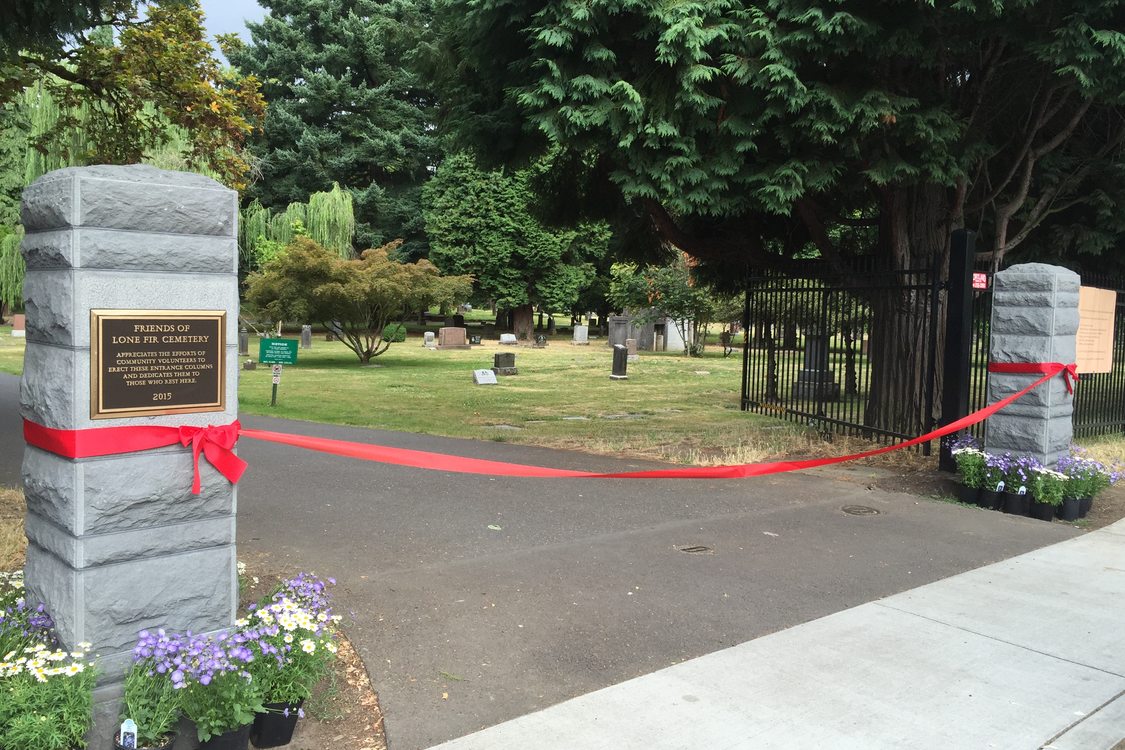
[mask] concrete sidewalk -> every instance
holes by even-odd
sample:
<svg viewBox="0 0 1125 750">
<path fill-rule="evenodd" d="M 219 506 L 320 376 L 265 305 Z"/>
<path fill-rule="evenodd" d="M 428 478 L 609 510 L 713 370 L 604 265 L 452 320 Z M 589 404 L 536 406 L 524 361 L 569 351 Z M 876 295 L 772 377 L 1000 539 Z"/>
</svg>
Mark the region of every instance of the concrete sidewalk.
<svg viewBox="0 0 1125 750">
<path fill-rule="evenodd" d="M 442 750 L 559 749 L 669 750 L 747 748 L 1048 748 L 1066 750 L 1112 748 L 1125 737 L 1125 529 L 1124 520 L 1099 531 L 840 612 L 597 691 L 438 746 Z"/>
</svg>

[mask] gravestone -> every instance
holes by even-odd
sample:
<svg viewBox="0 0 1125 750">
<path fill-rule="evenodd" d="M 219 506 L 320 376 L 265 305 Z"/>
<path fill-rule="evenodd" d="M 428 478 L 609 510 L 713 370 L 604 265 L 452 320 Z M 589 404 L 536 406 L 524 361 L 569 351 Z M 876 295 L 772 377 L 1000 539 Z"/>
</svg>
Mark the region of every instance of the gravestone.
<svg viewBox="0 0 1125 750">
<path fill-rule="evenodd" d="M 611 379 L 616 380 L 622 380 L 627 379 L 628 349 L 623 345 L 619 344 L 613 347 L 613 359 L 612 364 Z"/>
<path fill-rule="evenodd" d="M 637 339 L 630 338 L 625 340 L 625 347 L 627 351 L 627 362 L 635 362 L 639 361 L 639 356 L 637 348 Z"/>
<path fill-rule="evenodd" d="M 89 430 L 106 427 L 227 425 L 237 419 L 238 307 L 237 194 L 207 177 L 137 165 L 61 169 L 39 178 L 24 191 L 20 220 L 27 231 L 23 244 L 28 335 L 21 389 L 21 415 L 30 422 L 59 430 Z M 21 473 L 27 504 L 26 584 L 29 600 L 43 600 L 54 619 L 64 648 L 88 640 L 100 658 L 92 749 L 110 748 L 120 686 L 139 629 L 159 627 L 205 633 L 232 626 L 238 601 L 235 540 L 236 488 L 201 458 L 201 495 L 192 495 L 192 450 L 177 443 L 169 447 L 88 458 L 70 458 L 28 444 Z"/>
<path fill-rule="evenodd" d="M 1070 364 L 1075 361 L 1080 277 L 1073 272 L 1053 265 L 1030 263 L 1013 266 L 994 275 L 991 323 L 990 361 L 998 363 L 1055 363 Z M 1065 454 L 1073 436 L 1073 399 L 1062 377 L 1055 377 L 989 418 L 985 435 L 985 451 L 1033 456 L 1048 466 L 1055 465 L 1060 454 Z M 988 402 L 992 403 L 1020 390 L 1042 375 L 990 373 L 988 377 Z"/>
<path fill-rule="evenodd" d="M 452 318 L 452 327 L 465 328 L 465 319 L 464 315 L 460 314 L 455 314 Z"/>
<path fill-rule="evenodd" d="M 840 388 L 828 363 L 829 345 L 829 336 L 810 332 L 806 335 L 803 362 L 803 369 L 798 372 L 794 388 L 794 394 L 797 398 L 820 401 L 834 401 L 839 399 Z"/>
<path fill-rule="evenodd" d="M 548 339 L 546 335 L 542 334 L 537 334 L 535 337 L 535 341 L 534 348 L 544 348 L 548 346 Z"/>
<path fill-rule="evenodd" d="M 554 317 L 549 315 L 547 323 L 547 335 L 555 335 L 557 332 L 557 327 Z"/>
<path fill-rule="evenodd" d="M 423 335 L 423 346 L 430 349 L 435 349 L 436 343 L 435 334 L 431 331 L 425 331 Z"/>
<path fill-rule="evenodd" d="M 437 350 L 469 349 L 471 348 L 467 341 L 467 333 L 465 328 L 461 327 L 441 327 L 438 332 L 438 337 Z"/>
<path fill-rule="evenodd" d="M 497 385 L 497 380 L 496 373 L 492 370 L 488 369 L 477 369 L 473 371 L 474 383 L 480 385 Z"/>
<path fill-rule="evenodd" d="M 482 343 L 482 339 L 481 335 L 477 334 L 471 334 L 469 337 L 469 341 L 471 345 L 479 345 Z"/>
<path fill-rule="evenodd" d="M 300 347 L 307 350 L 312 348 L 312 334 L 311 325 L 302 325 L 300 336 Z"/>
<path fill-rule="evenodd" d="M 518 341 L 514 333 L 501 333 L 500 336 L 499 343 L 502 345 L 518 345 Z"/>
<path fill-rule="evenodd" d="M 589 327 L 586 325 L 575 325 L 573 328 L 572 345 L 589 345 Z"/>
<path fill-rule="evenodd" d="M 608 344 L 612 347 L 619 345 L 625 346 L 627 339 L 631 337 L 632 329 L 632 319 L 627 316 L 608 316 Z"/>
<path fill-rule="evenodd" d="M 494 354 L 494 362 L 493 371 L 498 375 L 506 376 L 517 375 L 518 371 L 515 365 L 515 353 L 511 352 L 498 352 Z"/>
<path fill-rule="evenodd" d="M 243 364 L 243 370 L 250 371 L 256 370 L 256 361 L 252 359 L 247 359 Z"/>
<path fill-rule="evenodd" d="M 249 354 L 249 337 L 247 329 L 243 327 L 240 329 L 238 339 L 238 351 L 239 355 L 244 356 Z"/>
</svg>

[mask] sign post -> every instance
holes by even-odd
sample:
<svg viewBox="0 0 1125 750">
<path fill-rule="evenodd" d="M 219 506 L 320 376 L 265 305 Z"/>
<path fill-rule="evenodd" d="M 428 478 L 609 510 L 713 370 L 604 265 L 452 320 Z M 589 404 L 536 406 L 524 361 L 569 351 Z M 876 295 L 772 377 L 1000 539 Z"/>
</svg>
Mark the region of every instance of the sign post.
<svg viewBox="0 0 1125 750">
<path fill-rule="evenodd" d="M 263 364 L 272 364 L 272 384 L 271 407 L 276 406 L 278 385 L 280 384 L 283 364 L 296 364 L 297 360 L 298 341 L 294 339 L 262 339 L 260 343 L 259 356 L 259 362 Z"/>
</svg>

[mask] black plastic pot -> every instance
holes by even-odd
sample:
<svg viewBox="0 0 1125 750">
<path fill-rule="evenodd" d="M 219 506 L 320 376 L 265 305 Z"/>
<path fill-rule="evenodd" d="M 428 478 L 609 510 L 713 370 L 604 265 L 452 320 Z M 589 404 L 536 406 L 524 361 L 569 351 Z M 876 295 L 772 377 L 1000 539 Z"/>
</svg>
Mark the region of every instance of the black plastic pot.
<svg viewBox="0 0 1125 750">
<path fill-rule="evenodd" d="M 199 750 L 248 750 L 251 725 L 249 724 L 213 737 L 206 741 L 199 744 Z"/>
<path fill-rule="evenodd" d="M 982 489 L 978 501 L 981 506 L 995 510 L 1001 510 L 1003 498 L 1004 493 L 992 490 Z"/>
<path fill-rule="evenodd" d="M 1084 497 L 1079 499 L 1079 518 L 1084 518 L 1092 507 L 1093 497 Z"/>
<path fill-rule="evenodd" d="M 956 497 L 961 502 L 969 504 L 979 504 L 980 489 L 969 487 L 963 484 L 957 484 L 955 491 Z"/>
<path fill-rule="evenodd" d="M 1029 515 L 1033 518 L 1044 521 L 1050 522 L 1054 519 L 1057 506 L 1047 503 L 1043 503 L 1033 500 L 1029 504 Z"/>
<path fill-rule="evenodd" d="M 1064 498 L 1062 503 L 1056 507 L 1056 514 L 1058 518 L 1064 521 L 1071 522 L 1077 520 L 1080 516 L 1080 500 L 1077 498 Z"/>
<path fill-rule="evenodd" d="M 1020 495 L 1015 493 L 1004 492 L 1002 511 L 1007 514 L 1024 516 L 1028 516 L 1030 511 L 1030 503 L 1031 497 L 1027 494 Z"/>
<path fill-rule="evenodd" d="M 284 703 L 266 703 L 267 712 L 257 714 L 251 727 L 250 740 L 256 748 L 271 748 L 285 746 L 291 741 L 299 716 L 298 712 L 304 701 L 295 705 Z"/>
</svg>

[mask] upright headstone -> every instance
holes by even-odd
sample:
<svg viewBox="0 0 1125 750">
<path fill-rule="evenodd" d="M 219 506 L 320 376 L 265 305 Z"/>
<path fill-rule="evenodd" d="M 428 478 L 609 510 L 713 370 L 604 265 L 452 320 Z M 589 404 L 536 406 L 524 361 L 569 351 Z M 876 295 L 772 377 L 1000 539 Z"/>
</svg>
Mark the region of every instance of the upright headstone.
<svg viewBox="0 0 1125 750">
<path fill-rule="evenodd" d="M 498 375 L 508 376 L 519 374 L 515 364 L 515 352 L 498 352 L 494 354 L 494 362 L 493 371 Z"/>
<path fill-rule="evenodd" d="M 630 338 L 625 340 L 625 345 L 627 352 L 627 362 L 635 362 L 639 361 L 639 356 L 637 346 L 637 339 Z"/>
<path fill-rule="evenodd" d="M 834 401 L 839 399 L 840 387 L 835 378 L 833 370 L 829 366 L 829 336 L 810 332 L 806 334 L 802 369 L 797 374 L 793 392 L 796 398 L 820 401 Z"/>
<path fill-rule="evenodd" d="M 467 349 L 471 348 L 468 342 L 466 329 L 462 327 L 441 327 L 438 332 L 438 337 L 437 350 L 463 349 Z"/>
<path fill-rule="evenodd" d="M 518 341 L 514 333 L 501 333 L 500 336 L 499 343 L 502 345 L 518 345 Z"/>
<path fill-rule="evenodd" d="M 51 429 L 74 430 L 151 425 L 200 427 L 232 423 L 237 418 L 238 310 L 237 193 L 206 177 L 136 165 L 62 169 L 43 176 L 25 190 L 20 219 L 27 231 L 23 244 L 28 335 L 21 389 L 21 414 L 25 420 Z M 204 633 L 233 625 L 238 599 L 235 540 L 236 488 L 205 460 L 200 460 L 201 495 L 192 495 L 192 448 L 179 445 L 89 458 L 71 458 L 29 445 L 25 449 L 22 476 L 27 505 L 26 585 L 29 599 L 46 602 L 65 648 L 87 640 L 100 657 L 100 681 L 94 738 L 98 750 L 110 739 L 117 709 L 112 682 L 121 680 L 139 629 L 160 627 Z"/>
<path fill-rule="evenodd" d="M 244 327 L 239 330 L 238 341 L 238 353 L 241 357 L 249 354 L 249 335 L 247 329 Z"/>
<path fill-rule="evenodd" d="M 990 361 L 997 363 L 1055 363 L 1070 364 L 1075 361 L 1080 279 L 1076 273 L 1057 266 L 1031 263 L 1013 266 L 995 275 L 991 320 Z M 990 452 L 1029 455 L 1050 466 L 1055 465 L 1060 454 L 1065 454 L 1073 436 L 1073 399 L 1062 377 L 1055 377 L 988 419 L 984 448 Z M 988 377 L 988 401 L 992 403 L 1025 387 L 1041 375 L 990 373 Z"/>
<path fill-rule="evenodd" d="M 628 352 L 626 346 L 618 344 L 613 347 L 613 358 L 611 375 L 611 379 L 618 380 L 622 380 L 627 379 Z"/>
<path fill-rule="evenodd" d="M 430 349 L 435 349 L 436 343 L 435 334 L 431 331 L 425 331 L 423 337 L 423 346 Z"/>
<path fill-rule="evenodd" d="M 619 345 L 625 346 L 628 339 L 632 331 L 632 320 L 629 316 L 608 316 L 608 342 L 611 347 Z"/>
<path fill-rule="evenodd" d="M 573 332 L 572 345 L 589 345 L 589 327 L 586 325 L 575 325 L 573 328 Z"/>
<path fill-rule="evenodd" d="M 300 347 L 303 349 L 312 349 L 312 334 L 311 325 L 302 325 L 300 336 Z"/>
</svg>

